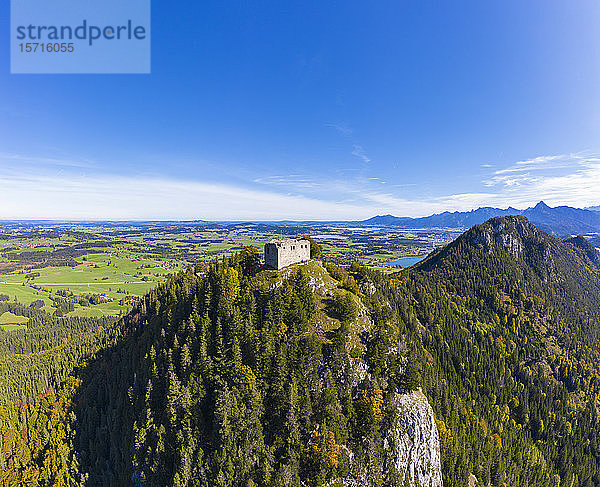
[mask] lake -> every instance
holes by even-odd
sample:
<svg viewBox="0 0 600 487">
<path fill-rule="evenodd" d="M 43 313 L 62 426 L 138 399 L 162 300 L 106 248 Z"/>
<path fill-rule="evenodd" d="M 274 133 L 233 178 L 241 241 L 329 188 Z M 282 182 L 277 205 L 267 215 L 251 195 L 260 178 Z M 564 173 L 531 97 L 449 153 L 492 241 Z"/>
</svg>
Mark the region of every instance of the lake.
<svg viewBox="0 0 600 487">
<path fill-rule="evenodd" d="M 406 257 L 400 258 L 390 262 L 385 263 L 384 265 L 392 267 L 397 266 L 405 267 L 409 267 L 418 263 L 424 259 L 427 255 L 412 257 Z"/>
</svg>

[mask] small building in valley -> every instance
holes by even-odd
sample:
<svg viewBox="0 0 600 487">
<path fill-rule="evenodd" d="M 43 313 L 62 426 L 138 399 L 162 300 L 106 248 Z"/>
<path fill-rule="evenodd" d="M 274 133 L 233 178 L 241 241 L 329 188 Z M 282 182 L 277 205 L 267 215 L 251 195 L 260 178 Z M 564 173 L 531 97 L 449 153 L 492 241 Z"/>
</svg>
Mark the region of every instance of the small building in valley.
<svg viewBox="0 0 600 487">
<path fill-rule="evenodd" d="M 310 260 L 310 242 L 305 239 L 275 239 L 264 245 L 264 260 L 267 267 L 278 270 L 293 264 L 302 262 L 306 262 Z"/>
</svg>

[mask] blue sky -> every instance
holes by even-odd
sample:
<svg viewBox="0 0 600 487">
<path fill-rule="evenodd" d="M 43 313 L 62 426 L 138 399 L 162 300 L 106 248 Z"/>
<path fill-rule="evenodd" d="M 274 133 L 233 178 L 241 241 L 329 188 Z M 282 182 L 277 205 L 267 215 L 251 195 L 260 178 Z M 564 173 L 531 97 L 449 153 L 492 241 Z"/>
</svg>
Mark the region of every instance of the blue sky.
<svg viewBox="0 0 600 487">
<path fill-rule="evenodd" d="M 600 205 L 600 4 L 595 1 L 418 1 L 270 2 L 152 1 L 152 75 L 11 75 L 8 47 L 9 13 L 7 2 L 1 3 L 0 26 L 4 40 L 0 59 L 0 218 L 121 219 L 358 219 L 385 213 L 420 216 L 446 210 L 463 210 L 485 205 L 527 207 L 543 198 L 548 204 Z"/>
</svg>

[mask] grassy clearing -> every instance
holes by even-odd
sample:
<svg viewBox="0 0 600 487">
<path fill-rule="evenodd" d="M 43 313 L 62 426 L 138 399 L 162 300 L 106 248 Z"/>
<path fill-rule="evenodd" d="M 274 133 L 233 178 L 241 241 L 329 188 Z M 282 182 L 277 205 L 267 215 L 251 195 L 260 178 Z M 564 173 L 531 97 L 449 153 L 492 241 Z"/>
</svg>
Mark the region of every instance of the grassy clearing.
<svg viewBox="0 0 600 487">
<path fill-rule="evenodd" d="M 17 284 L 0 284 L 0 294 L 5 294 L 9 296 L 11 301 L 16 300 L 23 304 L 27 305 L 36 300 L 43 300 L 46 305 L 51 306 L 52 302 L 48 297 L 48 293 L 36 290 L 26 285 L 25 286 Z M 5 280 L 5 276 L 0 276 L 0 280 Z"/>
<path fill-rule="evenodd" d="M 29 318 L 22 316 L 16 315 L 8 311 L 0 315 L 0 325 L 23 324 L 28 322 Z"/>
<path fill-rule="evenodd" d="M 26 325 L 14 324 L 7 324 L 3 325 L 0 325 L 1 328 L 6 331 L 12 331 L 22 329 L 27 329 L 27 327 Z"/>
<path fill-rule="evenodd" d="M 120 313 L 127 311 L 128 307 L 119 305 L 117 300 L 112 302 L 104 303 L 97 305 L 87 307 L 83 306 L 78 306 L 71 312 L 66 315 L 68 316 L 97 317 L 118 315 Z"/>
<path fill-rule="evenodd" d="M 6 331 L 10 331 L 20 329 L 27 329 L 26 323 L 28 322 L 29 318 L 23 316 L 19 316 L 14 314 L 10 312 L 4 312 L 0 317 L 0 326 Z"/>
</svg>

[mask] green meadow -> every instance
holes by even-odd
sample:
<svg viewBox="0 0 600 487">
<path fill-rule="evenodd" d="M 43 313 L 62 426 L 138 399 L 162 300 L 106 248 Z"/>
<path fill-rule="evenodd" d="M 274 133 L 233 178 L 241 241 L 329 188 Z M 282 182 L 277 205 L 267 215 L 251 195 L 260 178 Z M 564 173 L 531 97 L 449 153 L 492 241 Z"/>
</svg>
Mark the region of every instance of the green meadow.
<svg viewBox="0 0 600 487">
<path fill-rule="evenodd" d="M 10 312 L 5 312 L 0 315 L 0 325 L 4 330 L 9 331 L 15 330 L 23 328 L 27 328 L 26 324 L 29 318 L 23 316 L 19 316 L 14 314 Z"/>
<path fill-rule="evenodd" d="M 172 275 L 199 261 L 208 261 L 239 250 L 246 245 L 254 245 L 262 252 L 263 245 L 273 238 L 283 238 L 305 235 L 323 235 L 317 239 L 323 247 L 322 260 L 344 265 L 356 262 L 387 272 L 393 272 L 385 264 L 400 257 L 416 255 L 431 251 L 439 243 L 440 235 L 368 229 L 319 226 L 300 228 L 290 231 L 289 227 L 237 223 L 187 227 L 163 225 L 151 227 L 136 225 L 114 227 L 110 225 L 93 226 L 72 224 L 63 228 L 26 230 L 9 233 L 0 233 L 0 293 L 26 305 L 42 300 L 44 311 L 71 316 L 95 316 L 117 315 L 128 310 L 135 300 Z M 5 326 L 24 326 L 17 323 L 10 323 Z"/>
<path fill-rule="evenodd" d="M 145 259 L 130 251 L 122 251 L 119 256 L 109 252 L 88 254 L 76 259 L 78 264 L 74 267 L 68 266 L 52 266 L 25 270 L 13 273 L 0 275 L 0 294 L 8 295 L 10 300 L 28 304 L 38 300 L 43 300 L 46 311 L 52 312 L 53 297 L 57 297 L 59 291 L 70 291 L 75 299 L 89 295 L 101 295 L 108 301 L 84 307 L 75 302 L 75 310 L 68 313 L 68 315 L 86 316 L 118 315 L 129 307 L 125 304 L 119 304 L 119 300 L 142 296 L 172 273 L 177 272 L 185 267 L 186 263 L 170 260 L 162 261 L 154 259 Z"/>
</svg>

